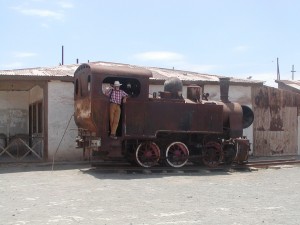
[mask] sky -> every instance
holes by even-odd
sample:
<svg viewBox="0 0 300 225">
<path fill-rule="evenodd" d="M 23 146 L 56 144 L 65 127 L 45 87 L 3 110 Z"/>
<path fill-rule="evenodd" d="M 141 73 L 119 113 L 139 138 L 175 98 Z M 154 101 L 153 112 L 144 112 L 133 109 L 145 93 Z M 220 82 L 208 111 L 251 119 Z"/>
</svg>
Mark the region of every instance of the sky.
<svg viewBox="0 0 300 225">
<path fill-rule="evenodd" d="M 296 0 L 0 0 L 0 22 L 1 34 L 0 41 L 0 70 L 58 66 L 62 61 L 62 46 L 64 46 L 64 64 L 75 64 L 77 59 L 82 63 L 96 61 L 111 62 L 153 67 L 170 68 L 215 75 L 266 81 L 265 85 L 278 86 L 274 81 L 277 77 L 277 57 L 279 62 L 280 76 L 281 80 L 292 79 L 292 64 L 295 68 L 294 79 L 300 81 L 300 1 Z"/>
</svg>

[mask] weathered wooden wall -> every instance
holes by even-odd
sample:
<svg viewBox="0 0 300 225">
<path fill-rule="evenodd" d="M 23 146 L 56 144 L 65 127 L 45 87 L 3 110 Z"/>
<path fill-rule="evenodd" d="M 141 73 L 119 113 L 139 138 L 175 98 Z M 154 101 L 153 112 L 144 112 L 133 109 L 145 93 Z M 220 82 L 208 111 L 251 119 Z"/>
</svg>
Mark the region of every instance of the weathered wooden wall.
<svg viewBox="0 0 300 225">
<path fill-rule="evenodd" d="M 260 87 L 253 87 L 252 94 L 252 103 L 255 117 L 253 125 L 254 140 L 253 141 L 253 154 L 256 156 L 269 156 L 292 155 L 298 155 L 298 121 L 300 101 L 300 95 L 292 92 L 287 91 L 264 86 Z"/>
</svg>

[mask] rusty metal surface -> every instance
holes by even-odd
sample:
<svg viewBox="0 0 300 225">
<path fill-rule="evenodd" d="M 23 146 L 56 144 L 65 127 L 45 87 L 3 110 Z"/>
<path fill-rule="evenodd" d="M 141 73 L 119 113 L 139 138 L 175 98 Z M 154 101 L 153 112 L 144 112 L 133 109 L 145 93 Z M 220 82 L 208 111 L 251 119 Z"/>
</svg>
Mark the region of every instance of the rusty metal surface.
<svg viewBox="0 0 300 225">
<path fill-rule="evenodd" d="M 103 93 L 102 86 L 103 80 L 108 77 L 113 77 L 113 79 L 117 79 L 122 82 L 123 77 L 135 78 L 141 86 L 141 90 L 144 90 L 135 98 L 138 100 L 147 98 L 149 90 L 148 80 L 151 75 L 150 71 L 138 68 L 127 68 L 123 70 L 117 67 L 118 68 L 103 66 L 99 67 L 92 65 L 83 64 L 75 71 L 75 89 L 74 93 L 75 107 L 75 122 L 79 127 L 93 131 L 98 135 L 107 136 L 109 131 L 108 120 L 109 98 Z M 88 77 L 89 75 L 91 80 L 90 83 L 90 90 L 88 90 Z"/>
<path fill-rule="evenodd" d="M 149 78 L 152 76 L 150 71 L 138 68 L 125 68 L 89 65 L 85 64 L 79 67 L 75 73 L 75 89 L 74 93 L 75 105 L 75 121 L 79 128 L 82 128 L 95 133 L 95 136 L 86 138 L 84 142 L 89 150 L 105 153 L 107 158 L 127 157 L 129 161 L 134 161 L 139 162 L 138 146 L 147 146 L 151 143 L 157 147 L 157 151 L 163 155 L 170 143 L 182 143 L 191 149 L 192 156 L 200 160 L 203 149 L 206 149 L 207 143 L 211 143 L 212 146 L 220 146 L 219 151 L 208 151 L 207 156 L 216 155 L 220 154 L 213 164 L 216 166 L 222 162 L 223 158 L 223 152 L 222 147 L 223 140 L 232 140 L 233 145 L 237 148 L 234 139 L 243 136 L 243 111 L 240 104 L 228 101 L 229 79 L 221 79 L 221 91 L 222 101 L 208 101 L 200 100 L 198 96 L 194 102 L 191 99 L 187 101 L 182 96 L 182 87 L 180 79 L 166 81 L 169 90 L 164 90 L 160 92 L 160 97 L 154 98 L 149 96 Z M 103 93 L 117 80 L 122 83 L 121 90 L 133 93 L 127 101 L 121 105 L 122 113 L 116 135 L 118 140 L 112 140 L 109 136 L 109 97 Z M 141 160 L 146 162 L 139 165 L 154 165 L 164 159 L 154 158 L 147 153 L 147 160 L 142 153 Z M 102 143 L 98 146 L 90 145 L 89 140 L 95 143 Z"/>
<path fill-rule="evenodd" d="M 254 154 L 257 156 L 292 155 L 297 154 L 297 147 L 298 143 L 297 136 L 298 96 L 298 95 L 294 93 L 268 87 L 255 87 L 253 90 L 253 106 L 255 118 L 253 125 L 254 133 L 254 139 L 253 148 L 255 149 Z"/>
<path fill-rule="evenodd" d="M 214 133 L 223 133 L 223 107 L 219 105 L 197 104 L 188 104 L 184 102 L 174 101 L 165 101 L 158 99 L 152 101 L 141 103 L 128 100 L 125 107 L 126 121 L 126 135 L 131 136 L 131 135 L 138 136 L 155 136 L 157 132 L 163 131 L 176 132 L 196 132 L 203 133 L 207 132 Z"/>
<path fill-rule="evenodd" d="M 91 106 L 91 102 L 89 98 L 85 98 L 87 99 L 79 99 L 75 101 L 75 108 L 74 106 L 75 114 L 74 112 L 75 117 L 76 118 L 74 118 L 78 127 L 85 129 L 87 129 L 92 132 L 96 132 L 97 128 L 97 127 L 94 122 L 91 118 L 92 113 Z"/>
</svg>

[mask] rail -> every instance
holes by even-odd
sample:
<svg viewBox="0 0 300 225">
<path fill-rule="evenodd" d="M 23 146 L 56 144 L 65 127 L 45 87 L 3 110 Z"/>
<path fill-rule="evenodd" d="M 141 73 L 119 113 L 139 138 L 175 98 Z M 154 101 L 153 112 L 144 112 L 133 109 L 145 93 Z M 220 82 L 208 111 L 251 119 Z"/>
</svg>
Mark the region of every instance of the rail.
<svg viewBox="0 0 300 225">
<path fill-rule="evenodd" d="M 300 160 L 296 159 L 278 159 L 276 160 L 263 160 L 253 161 L 243 164 L 221 165 L 215 168 L 210 168 L 203 165 L 195 165 L 190 163 L 185 166 L 178 168 L 162 166 L 156 166 L 148 168 L 139 167 L 137 166 L 133 166 L 125 162 L 111 162 L 107 161 L 105 162 L 101 162 L 97 161 L 91 162 L 92 169 L 104 173 L 111 173 L 144 174 L 178 174 L 195 173 L 199 173 L 206 172 L 204 173 L 221 172 L 248 171 L 252 171 L 256 168 L 265 168 L 265 169 L 281 165 L 287 165 L 300 164 Z"/>
</svg>

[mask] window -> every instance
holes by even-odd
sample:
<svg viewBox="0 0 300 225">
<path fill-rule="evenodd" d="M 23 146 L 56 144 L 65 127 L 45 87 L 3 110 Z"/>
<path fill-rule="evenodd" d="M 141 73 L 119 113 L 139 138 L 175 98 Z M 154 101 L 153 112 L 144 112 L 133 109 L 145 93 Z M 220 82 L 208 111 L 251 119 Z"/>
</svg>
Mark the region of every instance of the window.
<svg viewBox="0 0 300 225">
<path fill-rule="evenodd" d="M 33 112 L 32 117 L 32 133 L 37 133 L 37 122 L 36 117 L 37 119 L 36 107 L 37 109 L 36 104 L 33 104 L 32 109 L 32 114 Z"/>
<path fill-rule="evenodd" d="M 43 133 L 43 106 L 42 102 L 37 102 L 29 105 L 29 132 L 32 136 L 32 134 Z"/>
<path fill-rule="evenodd" d="M 76 79 L 75 84 L 75 94 L 78 95 L 79 89 L 79 81 L 80 80 Z"/>
<path fill-rule="evenodd" d="M 115 81 L 117 80 L 122 84 L 120 87 L 120 89 L 124 91 L 129 95 L 132 97 L 136 97 L 140 94 L 141 86 L 139 80 L 132 78 L 110 77 L 108 77 L 104 79 L 102 85 L 102 93 L 105 94 L 108 89 L 112 87 Z"/>
<path fill-rule="evenodd" d="M 38 133 L 42 133 L 43 131 L 43 122 L 42 124 L 43 119 L 43 115 L 42 102 L 38 102 L 40 103 L 37 103 L 37 126 L 38 124 L 37 131 Z"/>
</svg>

